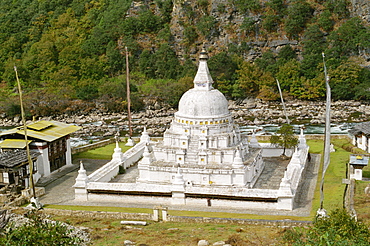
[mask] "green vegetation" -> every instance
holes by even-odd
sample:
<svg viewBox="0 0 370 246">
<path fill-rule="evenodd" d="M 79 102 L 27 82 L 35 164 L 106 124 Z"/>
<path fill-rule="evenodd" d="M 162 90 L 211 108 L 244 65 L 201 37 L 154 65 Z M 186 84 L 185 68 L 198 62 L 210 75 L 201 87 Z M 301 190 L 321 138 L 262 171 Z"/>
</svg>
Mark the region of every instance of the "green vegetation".
<svg viewBox="0 0 370 246">
<path fill-rule="evenodd" d="M 361 181 L 357 180 L 355 186 L 355 199 L 354 207 L 356 212 L 359 219 L 359 220 L 366 221 L 370 221 L 370 196 L 364 193 L 365 188 L 369 185 L 369 181 Z"/>
<path fill-rule="evenodd" d="M 110 160 L 112 157 L 113 152 L 114 154 L 114 149 L 116 146 L 115 142 L 114 144 L 110 144 L 103 147 L 87 151 L 79 153 L 73 155 L 73 159 L 84 159 L 82 158 L 89 159 L 95 159 Z M 122 150 L 122 152 L 124 152 L 131 148 L 130 146 L 125 146 L 125 143 L 120 142 L 119 145 L 119 146 Z"/>
<path fill-rule="evenodd" d="M 344 142 L 348 143 L 348 140 L 342 139 L 332 139 L 331 141 L 334 145 L 336 151 L 330 154 L 330 163 L 326 172 L 324 185 L 324 200 L 323 207 L 329 211 L 333 208 L 343 208 L 343 197 L 345 188 L 345 184 L 342 183 L 342 179 L 346 177 L 346 170 L 347 164 L 349 160 L 349 155 L 352 153 L 347 151 L 342 148 Z M 313 217 L 315 216 L 317 211 L 320 207 L 320 182 L 322 175 L 322 168 L 320 168 L 318 176 L 318 182 L 317 182 L 312 206 L 311 215 Z M 307 142 L 310 147 L 310 153 L 321 153 L 323 159 L 323 149 L 324 145 L 322 140 L 308 140 Z"/>
<path fill-rule="evenodd" d="M 329 213 L 329 217 L 321 217 L 315 219 L 313 226 L 306 228 L 299 227 L 287 230 L 284 234 L 284 238 L 286 243 L 293 246 L 308 245 L 355 245 L 362 246 L 369 245 L 370 241 L 370 231 L 366 224 L 359 222 L 343 209 L 337 209 Z"/>
<path fill-rule="evenodd" d="M 197 245 L 198 241 L 202 239 L 208 240 L 212 244 L 218 241 L 225 241 L 234 246 L 253 245 L 272 245 L 277 243 L 281 229 L 278 227 L 268 227 L 256 225 L 247 225 L 221 224 L 209 222 L 201 223 L 181 223 L 169 222 L 163 223 L 149 222 L 147 226 L 128 226 L 120 225 L 119 220 L 90 218 L 72 218 L 61 216 L 56 216 L 55 219 L 62 220 L 69 220 L 77 225 L 91 228 L 91 235 L 94 246 L 120 245 L 125 240 L 129 240 L 134 242 L 138 245 L 163 246 L 191 245 Z"/>
<path fill-rule="evenodd" d="M 370 35 L 368 23 L 349 14 L 349 1 L 316 1 L 300 0 L 288 1 L 232 0 L 225 4 L 218 4 L 214 10 L 208 0 L 178 3 L 168 0 L 155 0 L 131 9 L 132 0 L 112 0 L 100 1 L 78 0 L 56 0 L 50 1 L 28 0 L 19 1 L 5 0 L 0 2 L 0 97 L 0 112 L 12 116 L 19 114 L 14 69 L 16 64 L 21 80 L 26 111 L 29 117 L 80 113 L 86 113 L 101 105 L 101 110 L 114 111 L 126 111 L 125 45 L 130 53 L 132 110 L 143 110 L 144 100 L 153 99 L 176 107 L 182 93 L 192 86 L 188 78 L 192 78 L 196 71 L 195 62 L 191 60 L 200 43 L 218 43 L 217 48 L 208 47 L 212 58 L 216 57 L 213 62 L 211 71 L 214 76 L 216 86 L 231 99 L 236 99 L 254 96 L 267 100 L 278 100 L 275 78 L 279 79 L 284 94 L 288 98 L 319 100 L 324 97 L 325 86 L 323 77 L 321 52 L 325 52 L 332 85 L 333 98 L 337 100 L 347 99 L 366 100 L 370 99 L 368 91 L 370 87 L 370 72 L 359 58 L 370 46 Z M 246 62 L 245 57 L 255 42 L 275 39 L 283 35 L 299 41 L 292 50 L 289 44 L 278 50 L 264 48 L 263 53 L 254 63 Z M 225 14 L 232 9 L 245 17 L 243 22 L 237 25 L 216 19 L 217 12 Z M 227 47 L 222 47 L 218 41 L 220 33 L 225 31 L 231 35 Z M 182 11 L 175 27 L 172 12 L 174 4 Z M 181 59 L 175 51 L 180 46 L 184 48 Z M 297 60 L 297 53 L 304 59 Z M 160 87 L 162 91 L 151 89 Z"/>
<path fill-rule="evenodd" d="M 309 217 L 285 216 L 283 215 L 266 215 L 246 214 L 238 213 L 216 212 L 193 211 L 183 210 L 169 210 L 167 214 L 174 216 L 200 217 L 215 218 L 221 218 L 244 219 L 253 219 L 276 220 L 292 220 L 309 221 L 312 219 Z M 52 204 L 43 206 L 46 208 L 60 209 L 71 210 L 94 211 L 111 212 L 134 213 L 147 213 L 151 214 L 153 211 L 152 209 L 142 208 L 118 207 L 112 207 L 90 206 L 83 206 L 61 205 L 50 205 Z"/>
<path fill-rule="evenodd" d="M 29 220 L 28 222 L 16 228 L 12 226 L 7 230 L 1 231 L 0 236 L 0 245 L 14 246 L 23 245 L 38 245 L 42 246 L 65 245 L 81 245 L 82 240 L 77 237 L 72 235 L 72 231 L 67 226 L 67 225 L 60 222 L 51 223 L 51 221 L 47 221 L 42 214 L 32 211 L 26 212 L 26 216 Z"/>
<path fill-rule="evenodd" d="M 287 124 L 283 124 L 280 129 L 276 132 L 276 135 L 272 135 L 270 138 L 270 142 L 274 145 L 278 146 L 283 148 L 283 152 L 282 155 L 285 156 L 285 150 L 290 148 L 294 148 L 298 144 L 298 140 L 294 134 L 293 127 L 292 125 Z"/>
</svg>

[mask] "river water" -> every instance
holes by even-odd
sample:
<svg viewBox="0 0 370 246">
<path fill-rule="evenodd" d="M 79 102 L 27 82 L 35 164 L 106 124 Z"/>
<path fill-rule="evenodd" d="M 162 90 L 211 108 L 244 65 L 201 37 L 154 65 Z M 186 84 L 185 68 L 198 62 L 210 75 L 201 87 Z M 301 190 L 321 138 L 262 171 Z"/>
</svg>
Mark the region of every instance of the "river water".
<svg viewBox="0 0 370 246">
<path fill-rule="evenodd" d="M 271 124 L 267 124 L 265 125 L 261 125 L 257 126 L 253 125 L 239 126 L 242 134 L 252 134 L 253 131 L 255 131 L 256 135 L 270 135 L 277 131 L 280 127 L 279 125 Z M 298 134 L 300 133 L 300 128 L 303 126 L 304 128 L 304 134 L 324 134 L 325 124 L 322 125 L 293 125 L 295 133 Z M 71 146 L 74 147 L 89 144 L 89 143 L 101 140 L 104 136 L 87 136 L 83 137 L 75 138 L 77 137 L 71 137 Z M 331 134 L 347 134 L 349 129 L 352 129 L 357 123 L 339 123 L 337 124 L 331 124 Z M 4 128 L 0 126 L 0 132 L 6 130 L 10 129 L 11 127 Z M 93 122 L 87 124 L 94 125 L 98 125 L 103 122 Z M 135 136 L 133 137 L 139 137 L 139 135 Z"/>
<path fill-rule="evenodd" d="M 270 135 L 277 131 L 280 127 L 279 125 L 271 124 L 267 124 L 265 125 L 261 125 L 257 126 L 253 125 L 249 125 L 243 126 L 239 125 L 242 134 L 252 134 L 253 131 L 255 131 L 256 135 Z M 300 133 L 300 128 L 303 126 L 304 128 L 304 134 L 324 134 L 325 124 L 322 125 L 293 125 L 295 133 L 298 134 Z M 75 147 L 87 144 L 93 142 L 97 141 L 103 138 L 102 136 L 87 136 L 82 138 L 77 138 L 71 137 L 71 143 L 72 147 Z M 356 123 L 341 123 L 337 124 L 331 124 L 331 134 L 347 134 L 349 129 L 352 129 Z M 92 123 L 88 123 L 94 125 L 98 125 L 102 122 L 94 122 Z M 135 135 L 134 133 L 133 137 L 138 137 L 141 135 Z M 114 127 L 116 126 L 111 126 Z"/>
</svg>

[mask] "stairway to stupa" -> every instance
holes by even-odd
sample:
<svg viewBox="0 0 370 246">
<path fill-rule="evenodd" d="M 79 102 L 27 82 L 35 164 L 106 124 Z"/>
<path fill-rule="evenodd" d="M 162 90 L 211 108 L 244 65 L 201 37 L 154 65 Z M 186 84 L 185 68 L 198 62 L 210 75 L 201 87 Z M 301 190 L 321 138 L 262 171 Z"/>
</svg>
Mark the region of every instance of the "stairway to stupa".
<svg viewBox="0 0 370 246">
<path fill-rule="evenodd" d="M 198 138 L 197 138 L 193 136 L 191 139 L 190 139 L 188 148 L 186 153 L 185 162 L 187 164 L 194 164 L 198 163 L 198 157 L 199 145 Z"/>
</svg>

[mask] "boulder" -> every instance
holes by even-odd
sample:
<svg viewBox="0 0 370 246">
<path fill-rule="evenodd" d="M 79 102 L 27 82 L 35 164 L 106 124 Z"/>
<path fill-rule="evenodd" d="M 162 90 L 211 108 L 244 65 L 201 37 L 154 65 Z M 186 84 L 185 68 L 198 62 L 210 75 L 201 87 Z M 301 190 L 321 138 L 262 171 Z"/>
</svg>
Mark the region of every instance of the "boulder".
<svg viewBox="0 0 370 246">
<path fill-rule="evenodd" d="M 206 240 L 201 240 L 198 242 L 198 246 L 208 246 L 209 244 L 210 243 Z"/>
</svg>

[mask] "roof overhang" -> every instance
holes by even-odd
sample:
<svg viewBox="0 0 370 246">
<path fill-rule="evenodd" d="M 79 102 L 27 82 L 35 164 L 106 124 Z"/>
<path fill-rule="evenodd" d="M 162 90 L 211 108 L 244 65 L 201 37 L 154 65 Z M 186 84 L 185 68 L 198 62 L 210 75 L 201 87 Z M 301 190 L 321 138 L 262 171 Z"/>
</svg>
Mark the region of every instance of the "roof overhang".
<svg viewBox="0 0 370 246">
<path fill-rule="evenodd" d="M 0 148 L 5 149 L 23 149 L 27 146 L 26 145 L 31 143 L 33 141 L 29 140 L 28 139 L 27 144 L 25 140 L 21 139 L 5 139 L 4 141 L 0 142 Z"/>
<path fill-rule="evenodd" d="M 61 122 L 53 121 L 38 121 L 27 125 L 27 136 L 44 141 L 51 142 L 68 135 L 80 129 L 81 127 L 75 125 L 67 124 Z M 25 131 L 24 131 L 23 127 L 17 127 L 0 133 L 0 137 L 4 136 L 17 134 L 21 135 L 25 135 Z"/>
</svg>

